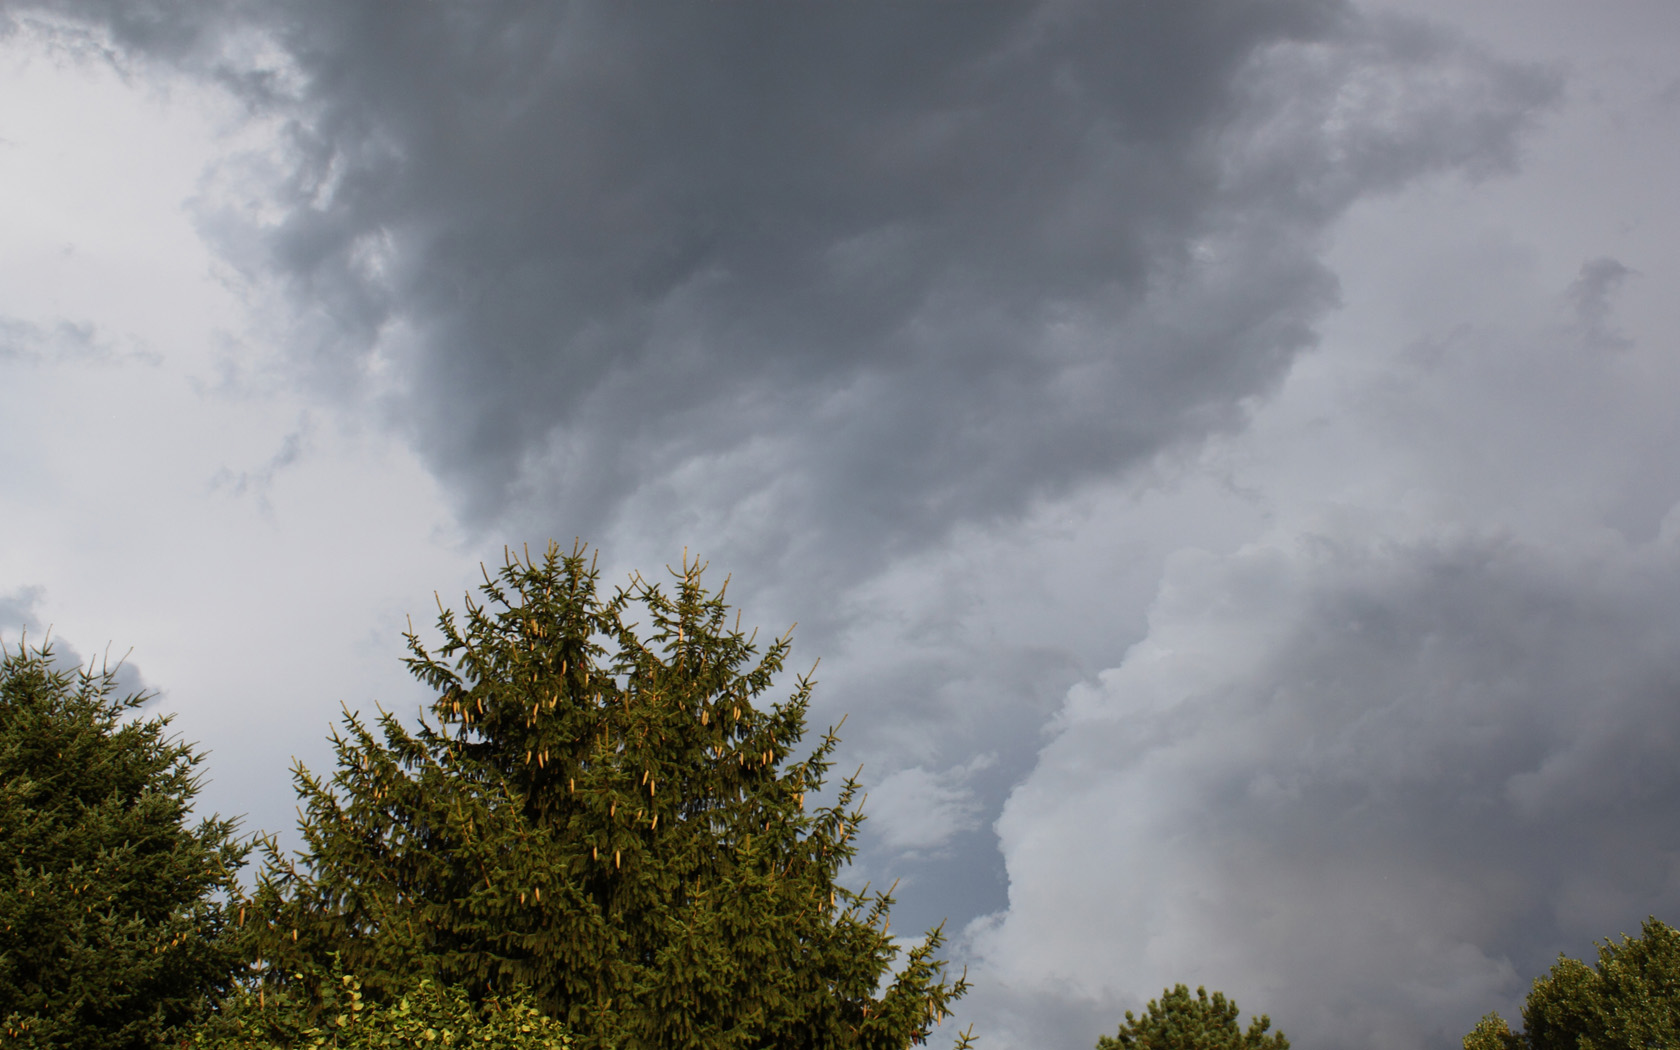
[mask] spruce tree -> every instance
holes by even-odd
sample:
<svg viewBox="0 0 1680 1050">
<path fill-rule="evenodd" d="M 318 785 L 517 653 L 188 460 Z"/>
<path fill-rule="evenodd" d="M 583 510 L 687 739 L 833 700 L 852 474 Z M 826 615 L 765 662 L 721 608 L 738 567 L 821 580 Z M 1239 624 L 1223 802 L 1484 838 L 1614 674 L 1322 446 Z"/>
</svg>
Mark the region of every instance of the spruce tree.
<svg viewBox="0 0 1680 1050">
<path fill-rule="evenodd" d="M 939 927 L 900 955 L 888 928 L 891 896 L 853 891 L 837 883 L 859 825 L 855 780 L 845 780 L 832 806 L 815 805 L 837 739 L 831 729 L 812 753 L 795 760 L 813 681 L 800 676 L 787 700 L 759 707 L 790 651 L 788 635 L 760 650 L 729 618 L 723 594 L 704 589 L 701 565 L 685 561 L 670 593 L 637 577 L 606 598 L 599 593 L 596 565 L 580 546 L 566 554 L 552 544 L 540 559 L 512 555 L 460 617 L 442 609 L 436 652 L 410 632 L 408 667 L 436 696 L 415 729 L 386 712 L 372 726 L 349 714 L 334 735 L 337 769 L 328 781 L 297 767 L 303 850 L 289 859 L 271 845 L 247 929 L 269 979 L 328 971 L 333 953 L 376 994 L 423 973 L 481 996 L 528 990 L 545 1011 L 578 1032 L 582 1046 L 606 1048 L 857 1048 L 897 1050 L 924 1040 L 967 984 L 945 977 Z"/>
<path fill-rule="evenodd" d="M 198 790 L 200 754 L 168 735 L 168 717 L 136 718 L 146 694 L 118 695 L 114 668 L 69 670 L 56 665 L 50 644 L 34 649 L 22 643 L 16 652 L 0 650 L 0 893 L 0 1046 L 65 1050 L 136 1050 L 161 1045 L 178 1026 L 197 1017 L 230 986 L 238 951 L 226 935 L 228 901 L 237 891 L 235 876 L 246 849 L 233 841 L 234 822 L 211 817 L 189 826 L 190 805 Z"/>
</svg>

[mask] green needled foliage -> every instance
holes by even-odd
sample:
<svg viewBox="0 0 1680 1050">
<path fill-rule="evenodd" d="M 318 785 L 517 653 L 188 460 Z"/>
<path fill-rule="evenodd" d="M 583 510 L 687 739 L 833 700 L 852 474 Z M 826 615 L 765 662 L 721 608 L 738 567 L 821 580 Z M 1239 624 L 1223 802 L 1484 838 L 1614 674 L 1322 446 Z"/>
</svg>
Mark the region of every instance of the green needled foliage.
<svg viewBox="0 0 1680 1050">
<path fill-rule="evenodd" d="M 858 1048 L 896 1050 L 923 1041 L 967 985 L 945 978 L 937 927 L 902 958 L 887 930 L 891 896 L 852 892 L 835 881 L 854 851 L 856 783 L 847 779 L 833 806 L 805 806 L 821 787 L 837 738 L 830 731 L 812 755 L 794 760 L 813 682 L 802 676 L 788 699 L 761 709 L 755 703 L 773 684 L 791 644 L 785 635 L 762 652 L 728 618 L 723 596 L 703 589 L 701 565 L 684 563 L 670 594 L 638 577 L 603 600 L 593 563 L 579 547 L 567 555 L 551 544 L 541 560 L 513 556 L 461 617 L 442 611 L 436 653 L 410 634 L 410 670 L 437 693 L 428 718 L 412 731 L 386 713 L 373 728 L 350 715 L 334 738 L 338 768 L 329 782 L 298 768 L 304 848 L 296 860 L 270 849 L 246 929 L 271 983 L 285 984 L 290 973 L 323 974 L 333 953 L 377 995 L 421 972 L 480 996 L 528 989 L 544 1011 L 576 1030 L 582 1048 Z"/>
<path fill-rule="evenodd" d="M 1281 1032 L 1268 1035 L 1270 1020 L 1265 1014 L 1252 1020 L 1247 1032 L 1242 1031 L 1238 1024 L 1239 1010 L 1238 1005 L 1217 991 L 1210 997 L 1205 988 L 1198 987 L 1193 998 L 1186 985 L 1178 984 L 1158 1001 L 1150 1001 L 1141 1019 L 1128 1010 L 1117 1035 L 1099 1037 L 1096 1050 L 1288 1050 L 1289 1042 Z"/>
<path fill-rule="evenodd" d="M 1643 924 L 1640 937 L 1600 945 L 1597 966 L 1561 956 L 1552 969 L 1535 983 L 1523 1007 L 1524 1033 L 1514 1034 L 1496 1012 L 1485 1016 L 1463 1041 L 1466 1050 L 1636 1050 L 1680 1046 L 1680 932 L 1652 917 Z"/>
<path fill-rule="evenodd" d="M 223 931 L 229 917 L 219 901 L 238 891 L 235 874 L 247 851 L 232 842 L 233 822 L 212 818 L 187 826 L 202 756 L 167 735 L 168 718 L 133 718 L 146 695 L 117 696 L 114 669 L 69 671 L 55 666 L 50 646 L 0 652 L 0 927 L 0 1046 L 76 1050 L 128 1050 L 162 1045 L 172 1028 L 200 1016 L 212 998 L 230 988 L 239 957 Z"/>
</svg>

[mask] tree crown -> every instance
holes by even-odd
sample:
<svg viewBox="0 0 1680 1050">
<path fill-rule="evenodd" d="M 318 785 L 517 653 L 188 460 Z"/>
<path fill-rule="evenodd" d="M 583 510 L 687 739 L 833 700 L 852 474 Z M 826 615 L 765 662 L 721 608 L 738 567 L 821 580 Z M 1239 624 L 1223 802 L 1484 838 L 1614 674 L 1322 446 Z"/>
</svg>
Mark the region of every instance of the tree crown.
<svg viewBox="0 0 1680 1050">
<path fill-rule="evenodd" d="M 787 700 L 760 706 L 784 665 L 791 637 L 775 638 L 762 652 L 702 582 L 703 566 L 685 560 L 669 593 L 637 576 L 609 597 L 600 596 L 595 563 L 581 546 L 566 554 L 551 544 L 540 559 L 512 555 L 461 614 L 440 610 L 436 651 L 410 632 L 408 667 L 436 693 L 427 717 L 412 731 L 388 713 L 373 728 L 351 715 L 334 738 L 338 767 L 330 782 L 298 768 L 305 845 L 300 858 L 283 858 L 273 846 L 255 898 L 254 940 L 272 975 L 318 972 L 335 952 L 377 992 L 422 971 L 484 995 L 528 988 L 545 1011 L 573 1026 L 586 1045 L 618 1048 L 759 1046 L 900 1048 L 923 1040 L 967 984 L 944 978 L 937 927 L 894 968 L 900 950 L 887 932 L 891 895 L 852 892 L 836 878 L 855 850 L 857 783 L 844 781 L 832 806 L 806 805 L 821 790 L 837 739 L 832 731 L 805 757 L 794 758 L 814 682 L 800 675 Z"/>
<path fill-rule="evenodd" d="M 1116 1036 L 1100 1036 L 1096 1050 L 1288 1050 L 1289 1044 L 1282 1032 L 1267 1035 L 1271 1022 L 1266 1014 L 1254 1018 L 1246 1032 L 1239 1027 L 1240 1012 L 1236 1003 L 1219 991 L 1210 995 L 1204 987 L 1198 987 L 1193 998 L 1187 986 L 1180 984 L 1165 992 L 1159 1001 L 1151 1000 L 1140 1018 L 1128 1010 Z"/>
<path fill-rule="evenodd" d="M 1600 943 L 1596 966 L 1564 956 L 1544 975 L 1536 980 L 1522 1009 L 1524 1031 L 1515 1034 L 1497 1013 L 1487 1014 L 1463 1040 L 1464 1050 L 1610 1050 L 1680 1046 L 1680 932 L 1651 916 L 1643 923 L 1640 937 Z"/>
<path fill-rule="evenodd" d="M 191 804 L 198 791 L 201 755 L 168 734 L 168 717 L 137 718 L 148 694 L 119 694 L 115 666 L 60 667 L 49 643 L 31 649 L 25 641 L 16 652 L 0 649 L 0 867 L 0 1030 L 8 1047 L 135 1048 L 156 1046 L 169 1030 L 197 1016 L 230 985 L 238 956 L 226 933 L 226 906 L 247 849 L 234 841 L 234 822 L 212 816 L 189 826 Z"/>
</svg>

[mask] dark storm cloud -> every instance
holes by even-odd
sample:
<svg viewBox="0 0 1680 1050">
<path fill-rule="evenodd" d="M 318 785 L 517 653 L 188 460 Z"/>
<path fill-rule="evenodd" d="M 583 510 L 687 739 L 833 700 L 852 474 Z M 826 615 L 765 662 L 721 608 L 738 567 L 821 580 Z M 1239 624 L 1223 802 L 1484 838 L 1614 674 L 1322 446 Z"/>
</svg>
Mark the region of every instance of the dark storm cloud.
<svg viewBox="0 0 1680 1050">
<path fill-rule="evenodd" d="M 1243 400 L 1271 387 L 1335 297 L 1334 279 L 1316 262 L 1320 234 L 1351 201 L 1433 170 L 1490 171 L 1510 163 L 1520 127 L 1556 93 L 1553 81 L 1414 23 L 1369 18 L 1337 2 L 951 5 L 390 5 L 298 2 L 235 8 L 62 4 L 85 18 L 104 9 L 117 40 L 189 63 L 269 99 L 295 94 L 286 170 L 261 224 L 207 201 L 206 227 L 257 275 L 279 276 L 294 297 L 299 359 L 320 382 L 380 398 L 476 521 L 522 508 L 595 535 L 626 514 L 670 518 L 672 536 L 725 534 L 743 504 L 763 526 L 761 552 L 819 534 L 839 566 L 869 547 L 915 545 L 961 520 L 991 518 L 1239 420 Z M 249 43 L 266 32 L 284 61 Z"/>
<path fill-rule="evenodd" d="M 1433 173 L 1490 174 L 1512 165 L 1523 128 L 1558 92 L 1549 74 L 1499 61 L 1447 33 L 1325 0 L 949 5 L 385 5 L 354 0 L 114 5 L 66 0 L 56 10 L 105 25 L 116 42 L 232 86 L 262 115 L 290 120 L 278 155 L 241 158 L 210 178 L 198 211 L 205 231 L 251 279 L 283 288 L 293 365 L 321 391 L 379 411 L 413 441 L 469 521 L 501 533 L 600 539 L 615 557 L 666 558 L 686 543 L 740 576 L 750 615 L 800 620 L 802 651 L 830 656 L 823 702 L 857 713 L 851 739 L 870 758 L 881 848 L 919 852 L 928 864 L 980 872 L 977 885 L 906 910 L 961 920 L 1000 904 L 986 820 L 1033 757 L 1040 719 L 1088 667 L 1055 642 L 1018 643 L 963 629 L 938 647 L 900 637 L 848 654 L 852 617 L 882 610 L 846 598 L 899 556 L 1148 462 L 1164 449 L 1234 427 L 1287 370 L 1338 293 L 1319 256 L 1331 225 L 1353 202 Z"/>
<path fill-rule="evenodd" d="M 1676 370 L 1669 344 L 1647 347 L 1620 335 L 1612 294 L 1631 271 L 1608 258 L 1589 261 L 1566 289 L 1543 293 L 1495 265 L 1480 268 L 1486 291 L 1514 297 L 1501 325 L 1442 318 L 1452 334 L 1388 347 L 1377 339 L 1310 362 L 1244 435 L 1230 501 L 1263 500 L 1269 526 L 1227 554 L 1185 547 L 1168 561 L 1143 638 L 1117 667 L 1070 691 L 1052 739 L 1012 795 L 997 826 L 1009 873 L 1009 908 L 970 928 L 982 978 L 1011 991 L 979 1007 L 982 1026 L 1019 1042 L 1078 1046 L 1077 1025 L 1113 1019 L 1176 980 L 1226 989 L 1248 1008 L 1268 1011 L 1298 1046 L 1448 1047 L 1490 1008 L 1512 1016 L 1529 983 L 1563 952 L 1589 954 L 1594 939 L 1635 931 L 1645 915 L 1680 913 L 1680 775 L 1671 759 L 1680 743 L 1680 478 L 1672 466 Z"/>
</svg>

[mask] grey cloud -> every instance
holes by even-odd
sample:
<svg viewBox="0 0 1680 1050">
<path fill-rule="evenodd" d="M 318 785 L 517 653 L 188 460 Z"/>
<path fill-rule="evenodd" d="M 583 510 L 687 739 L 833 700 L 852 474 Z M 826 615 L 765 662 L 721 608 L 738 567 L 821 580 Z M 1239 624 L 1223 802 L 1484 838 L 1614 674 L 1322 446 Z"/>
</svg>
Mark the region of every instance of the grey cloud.
<svg viewBox="0 0 1680 1050">
<path fill-rule="evenodd" d="M 885 5 L 647 7 L 606 4 L 442 7 L 296 2 L 219 7 L 160 45 L 173 16 L 159 3 L 138 27 L 112 21 L 115 36 L 233 83 L 246 53 L 254 100 L 293 119 L 272 184 L 208 190 L 200 208 L 207 233 L 252 276 L 287 288 L 296 365 L 332 396 L 374 406 L 409 436 L 473 523 L 529 537 L 610 538 L 614 556 L 667 558 L 685 543 L 740 574 L 737 594 L 801 624 L 801 641 L 834 658 L 850 631 L 848 592 L 960 526 L 990 527 L 1048 499 L 1147 465 L 1165 449 L 1237 427 L 1307 346 L 1338 288 L 1319 258 L 1329 225 L 1357 199 L 1433 172 L 1487 173 L 1511 162 L 1520 130 L 1556 96 L 1555 80 L 1417 23 L 1371 17 L 1334 0 L 1152 4 L 1056 3 L 919 8 Z M 905 764 L 945 772 L 977 752 L 1001 755 L 976 790 L 989 808 L 1029 760 L 1039 718 L 1083 668 L 1061 651 L 961 641 L 925 657 L 894 641 L 852 657 L 865 665 L 837 704 L 906 734 L 947 717 L 960 683 L 979 710 L 940 755 L 892 755 L 881 776 Z M 99 4 L 59 7 L 98 18 Z"/>
<path fill-rule="evenodd" d="M 313 420 L 306 415 L 299 422 L 298 426 L 284 436 L 278 449 L 268 460 L 254 469 L 236 470 L 230 467 L 223 467 L 210 479 L 211 491 L 224 491 L 237 498 L 252 496 L 266 515 L 272 511 L 268 495 L 277 476 L 300 461 L 307 454 L 313 430 Z"/>
<path fill-rule="evenodd" d="M 737 572 L 752 615 L 801 623 L 801 650 L 831 657 L 823 702 L 857 714 L 850 740 L 882 780 L 907 767 L 946 777 L 975 753 L 1000 756 L 966 785 L 979 811 L 991 814 L 1031 760 L 1042 718 L 1089 667 L 1054 641 L 1003 644 L 980 633 L 937 640 L 913 653 L 902 637 L 863 647 L 848 597 L 890 565 L 967 525 L 987 528 L 1049 499 L 1148 464 L 1164 449 L 1237 427 L 1306 346 L 1338 289 L 1319 257 L 1329 225 L 1357 199 L 1433 172 L 1487 173 L 1511 162 L 1519 133 L 1557 94 L 1549 75 L 1496 60 L 1449 34 L 1324 0 L 1155 4 L 1054 3 L 955 7 L 714 5 L 672 8 L 608 5 L 406 7 L 303 1 L 216 9 L 163 45 L 165 14 L 112 33 L 229 84 L 292 121 L 281 156 L 245 160 L 199 203 L 204 229 L 250 277 L 286 288 L 295 365 L 325 392 L 378 410 L 413 441 L 473 523 L 522 536 L 609 538 L 616 557 L 665 558 L 685 543 Z M 916 923 L 997 906 L 996 859 L 983 832 L 955 831 L 950 846 L 986 859 L 897 858 L 961 888 L 906 907 Z M 266 191 L 248 179 L 269 166 Z"/>
<path fill-rule="evenodd" d="M 1579 327 L 1587 342 L 1596 347 L 1607 349 L 1626 349 L 1630 344 L 1626 337 L 1609 327 L 1612 294 L 1634 272 L 1614 258 L 1602 257 L 1584 263 L 1580 274 L 1568 291 L 1568 298 L 1576 313 Z"/>
<path fill-rule="evenodd" d="M 114 341 L 95 324 L 61 318 L 45 323 L 0 314 L 0 364 L 39 366 L 86 365 L 113 367 L 132 365 L 155 367 L 161 362 L 161 355 L 143 344 L 124 346 Z"/>
<path fill-rule="evenodd" d="M 1245 432 L 1208 453 L 1231 477 L 1230 506 L 1256 504 L 1263 523 L 1246 543 L 1182 549 L 1168 559 L 1143 636 L 1114 668 L 1069 691 L 1054 737 L 1013 791 L 997 826 L 1009 873 L 1009 907 L 968 929 L 983 986 L 972 1015 L 989 1031 L 1063 1031 L 1062 1047 L 1090 1043 L 1069 1020 L 1102 1015 L 1105 1025 L 1176 980 L 1226 989 L 1248 1008 L 1268 1011 L 1299 1046 L 1450 1046 L 1488 1008 L 1508 1014 L 1559 950 L 1580 956 L 1595 939 L 1634 929 L 1647 913 L 1680 913 L 1680 841 L 1672 832 L 1680 782 L 1670 759 L 1680 739 L 1680 477 L 1665 461 L 1675 439 L 1672 354 L 1627 338 L 1615 354 L 1602 353 L 1623 264 L 1594 259 L 1561 295 L 1470 258 L 1487 295 L 1511 306 L 1505 327 L 1440 315 L 1450 335 L 1352 343 L 1306 363 Z M 1445 271 L 1401 299 L 1463 278 Z"/>
<path fill-rule="evenodd" d="M 0 631 L 9 635 L 16 631 L 40 631 L 40 622 L 36 615 L 36 611 L 44 595 L 44 588 L 37 586 L 19 586 L 8 593 L 0 594 Z"/>
<path fill-rule="evenodd" d="M 979 828 L 980 806 L 968 781 L 996 763 L 996 755 L 981 755 L 960 766 L 937 772 L 922 766 L 908 767 L 895 771 L 873 785 L 870 792 L 869 833 L 880 838 L 887 849 L 940 852 L 956 835 Z"/>
<path fill-rule="evenodd" d="M 203 60 L 212 59 L 239 18 L 241 4 L 219 0 L 196 0 L 192 4 L 171 0 L 136 0 L 132 2 L 111 2 L 107 0 L 56 0 L 50 3 L 19 3 L 0 13 L 0 37 L 16 33 L 24 26 L 45 34 L 54 49 L 61 54 L 98 59 L 122 65 L 131 57 L 187 63 L 197 69 L 207 68 Z"/>
<path fill-rule="evenodd" d="M 1097 687 L 1073 695 L 1061 731 L 998 824 L 1010 862 L 1011 910 L 974 936 L 999 982 L 1059 983 L 1063 994 L 1118 1011 L 1163 984 L 1206 981 L 1271 1014 L 1301 1047 L 1446 1045 L 1490 1007 L 1510 1012 L 1531 979 L 1563 950 L 1579 955 L 1597 937 L 1634 929 L 1646 913 L 1680 911 L 1680 842 L 1672 832 L 1680 781 L 1671 759 L 1680 740 L 1680 660 L 1671 642 L 1680 625 L 1680 546 L 1671 535 L 1661 546 L 1593 556 L 1493 538 L 1418 544 L 1332 539 L 1256 547 L 1236 557 L 1183 560 L 1165 582 L 1149 639 Z M 1054 944 L 1058 959 L 1032 958 Z"/>
<path fill-rule="evenodd" d="M 52 640 L 56 664 L 62 667 L 90 669 L 97 673 L 109 669 L 114 673 L 115 691 L 118 696 L 145 695 L 149 703 L 155 701 L 161 693 L 149 684 L 138 664 L 131 660 L 128 653 L 113 652 L 109 646 L 94 656 L 85 657 L 75 645 L 55 636 Z"/>
<path fill-rule="evenodd" d="M 819 533 L 832 565 L 854 572 L 875 558 L 1144 461 L 1169 444 L 1240 422 L 1242 401 L 1271 387 L 1335 297 L 1334 278 L 1317 263 L 1319 236 L 1349 202 L 1433 170 L 1486 171 L 1509 163 L 1520 127 L 1556 94 L 1554 82 L 1415 23 L 1370 18 L 1329 0 L 1206 3 L 997 5 L 974 8 L 554 5 L 445 8 L 303 3 L 220 9 L 269 33 L 290 58 L 301 94 L 277 223 L 252 228 L 206 201 L 206 222 L 232 255 L 283 281 L 299 305 L 299 359 L 323 382 L 376 396 L 481 523 L 514 511 L 596 536 L 634 519 L 669 519 L 685 539 L 729 533 L 740 505 L 755 505 L 766 548 L 811 553 L 798 539 Z M 160 4 L 115 16 L 116 36 L 233 76 L 229 56 Z"/>
<path fill-rule="evenodd" d="M 10 652 L 16 652 L 22 644 L 33 648 L 50 644 L 56 666 L 67 669 L 84 668 L 111 668 L 115 673 L 117 689 L 121 695 L 156 693 L 147 683 L 139 667 L 120 654 L 114 655 L 108 650 L 93 658 L 85 657 L 75 645 L 54 632 L 50 623 L 43 623 L 41 616 L 47 590 L 39 585 L 24 585 L 0 594 L 0 642 Z"/>
<path fill-rule="evenodd" d="M 38 364 L 54 361 L 104 361 L 113 357 L 113 351 L 92 325 L 64 320 L 45 326 L 17 318 L 0 316 L 0 362 L 12 362 Z"/>
</svg>

